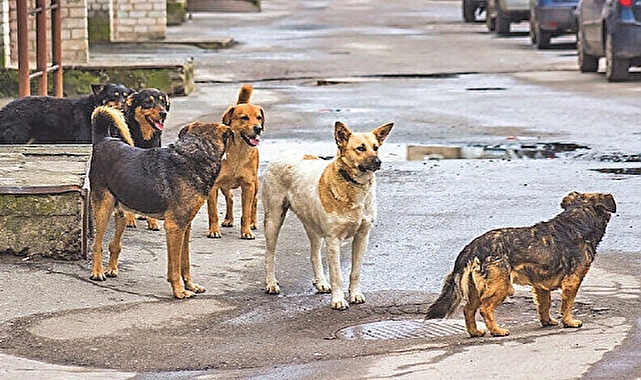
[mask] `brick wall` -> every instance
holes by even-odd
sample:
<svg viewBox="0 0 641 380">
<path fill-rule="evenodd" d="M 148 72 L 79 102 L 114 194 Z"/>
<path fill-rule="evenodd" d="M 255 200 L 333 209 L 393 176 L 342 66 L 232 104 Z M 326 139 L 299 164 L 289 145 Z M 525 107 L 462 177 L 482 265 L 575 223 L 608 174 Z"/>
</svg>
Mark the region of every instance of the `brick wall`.
<svg viewBox="0 0 641 380">
<path fill-rule="evenodd" d="M 111 41 L 114 42 L 122 42 L 145 41 L 163 39 L 166 34 L 166 0 L 148 0 L 144 1 L 136 0 L 112 0 Z"/>
</svg>

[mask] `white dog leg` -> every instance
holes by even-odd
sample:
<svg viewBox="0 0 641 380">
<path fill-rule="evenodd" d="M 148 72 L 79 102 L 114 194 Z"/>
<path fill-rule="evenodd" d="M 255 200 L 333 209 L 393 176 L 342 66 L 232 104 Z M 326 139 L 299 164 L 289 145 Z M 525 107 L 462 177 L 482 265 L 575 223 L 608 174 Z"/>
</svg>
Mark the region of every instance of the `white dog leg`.
<svg viewBox="0 0 641 380">
<path fill-rule="evenodd" d="M 326 239 L 327 247 L 327 256 L 329 275 L 331 287 L 331 292 L 332 296 L 331 307 L 338 310 L 346 310 L 349 306 L 345 299 L 342 287 L 342 281 L 340 265 L 340 239 Z"/>
</svg>

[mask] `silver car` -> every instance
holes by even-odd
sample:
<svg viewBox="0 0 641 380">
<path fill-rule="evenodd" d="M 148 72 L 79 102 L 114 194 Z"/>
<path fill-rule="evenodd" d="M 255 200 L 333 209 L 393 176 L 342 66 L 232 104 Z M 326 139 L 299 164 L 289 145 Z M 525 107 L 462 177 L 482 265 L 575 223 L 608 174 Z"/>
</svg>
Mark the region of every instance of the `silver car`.
<svg viewBox="0 0 641 380">
<path fill-rule="evenodd" d="M 633 66 L 641 66 L 641 0 L 580 0 L 576 11 L 578 27 L 578 36 L 577 44 L 579 68 L 581 72 L 596 72 L 598 68 L 598 61 L 600 57 L 606 57 L 606 78 L 610 81 L 620 81 L 628 79 L 628 69 Z"/>
</svg>

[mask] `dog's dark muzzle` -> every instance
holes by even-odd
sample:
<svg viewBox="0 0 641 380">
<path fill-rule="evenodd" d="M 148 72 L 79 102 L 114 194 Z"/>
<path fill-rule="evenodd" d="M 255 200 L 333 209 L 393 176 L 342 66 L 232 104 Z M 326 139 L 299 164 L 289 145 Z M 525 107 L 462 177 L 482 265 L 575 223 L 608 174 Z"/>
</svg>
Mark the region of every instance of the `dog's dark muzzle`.
<svg viewBox="0 0 641 380">
<path fill-rule="evenodd" d="M 377 157 L 379 156 L 371 156 L 358 166 L 359 170 L 363 172 L 373 172 L 378 170 L 381 166 L 381 160 Z"/>
</svg>

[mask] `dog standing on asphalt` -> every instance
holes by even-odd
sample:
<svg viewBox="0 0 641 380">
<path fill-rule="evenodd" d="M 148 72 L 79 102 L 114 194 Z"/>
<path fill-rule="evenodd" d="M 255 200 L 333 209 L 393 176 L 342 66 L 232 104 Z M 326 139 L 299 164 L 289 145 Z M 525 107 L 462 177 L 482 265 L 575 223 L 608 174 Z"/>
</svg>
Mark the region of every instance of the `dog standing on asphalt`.
<svg viewBox="0 0 641 380">
<path fill-rule="evenodd" d="M 265 215 L 264 224 L 266 243 L 265 265 L 267 293 L 278 294 L 280 290 L 275 274 L 274 262 L 277 239 L 287 211 L 291 209 L 302 223 L 309 239 L 311 248 L 311 259 L 314 275 L 313 283 L 319 293 L 332 293 L 331 304 L 332 309 L 343 310 L 349 308 L 343 292 L 340 264 L 340 245 L 343 240 L 353 237 L 352 246 L 352 259 L 349 289 L 349 301 L 356 304 L 366 302 L 360 287 L 360 274 L 369 237 L 369 231 L 376 218 L 375 173 L 382 165 L 378 155 L 379 148 L 391 131 L 393 123 L 386 124 L 366 133 L 354 133 L 343 123 L 336 121 L 334 135 L 338 150 L 337 156 L 331 163 L 311 156 L 307 156 L 271 161 L 264 176 L 262 194 Z M 323 239 L 327 247 L 327 258 L 330 282 L 325 279 L 320 252 Z"/>
<path fill-rule="evenodd" d="M 570 192 L 562 201 L 561 206 L 564 211 L 549 221 L 539 223 L 531 227 L 505 228 L 490 231 L 475 239 L 463 249 L 456 259 L 453 271 L 446 277 L 441 294 L 428 310 L 426 319 L 450 317 L 456 310 L 461 301 L 466 300 L 463 310 L 468 334 L 473 337 L 483 336 L 486 332 L 478 329 L 475 320 L 476 312 L 479 308 L 489 332 L 494 336 L 504 336 L 509 334 L 509 330 L 498 327 L 494 315 L 495 310 L 513 290 L 512 283 L 532 286 L 532 291 L 542 326 L 553 326 L 559 323 L 550 316 L 551 291 L 561 288 L 561 306 L 562 322 L 565 327 L 582 327 L 582 322 L 573 318 L 571 314 L 574 301 L 582 281 L 596 255 L 596 248 L 604 236 L 611 214 L 616 212 L 616 202 L 611 194 Z"/>
<path fill-rule="evenodd" d="M 222 227 L 232 227 L 234 223 L 233 208 L 233 196 L 231 190 L 240 187 L 241 191 L 242 212 L 241 217 L 241 231 L 240 238 L 245 239 L 255 239 L 255 234 L 251 231 L 256 229 L 257 217 L 257 199 L 259 184 L 258 177 L 259 155 L 257 146 L 264 128 L 265 119 L 263 107 L 249 103 L 253 89 L 251 85 L 246 84 L 241 87 L 236 105 L 230 106 L 223 115 L 223 123 L 230 126 L 234 134 L 233 138 L 229 140 L 219 176 L 207 202 L 209 227 L 208 238 L 221 238 L 217 207 L 218 193 L 219 189 L 225 197 L 226 211 Z"/>
<path fill-rule="evenodd" d="M 27 144 L 31 143 L 48 144 L 60 144 L 69 143 L 74 144 L 91 143 L 91 115 L 95 108 L 102 105 L 110 106 L 121 110 L 127 97 L 134 91 L 121 84 L 108 83 L 106 84 L 93 84 L 91 94 L 77 98 L 62 98 L 47 96 L 29 96 L 14 100 L 0 110 L 0 144 Z"/>
<path fill-rule="evenodd" d="M 231 129 L 224 124 L 194 122 L 181 129 L 178 140 L 169 146 L 153 149 L 146 149 L 130 146 L 119 138 L 109 137 L 109 130 L 115 128 L 122 130 L 126 129 L 125 121 L 121 112 L 107 107 L 98 107 L 92 116 L 93 128 L 93 148 L 89 173 L 90 198 L 96 231 L 93 248 L 93 263 L 90 278 L 99 282 L 118 275 L 118 257 L 122 248 L 122 238 L 125 228 L 124 209 L 164 220 L 166 235 L 168 262 L 167 276 L 175 298 L 188 298 L 205 291 L 204 287 L 193 282 L 190 271 L 190 255 L 189 244 L 192 221 L 208 196 L 218 175 L 227 140 L 231 135 Z M 110 259 L 105 271 L 102 262 L 102 242 L 111 214 L 115 214 L 115 235 L 109 245 Z"/>
<path fill-rule="evenodd" d="M 141 90 L 130 95 L 125 101 L 124 110 L 125 119 L 135 146 L 142 148 L 157 148 L 161 146 L 161 137 L 167 115 L 170 109 L 170 101 L 168 96 L 163 92 L 157 89 L 151 88 Z M 125 212 L 126 226 L 136 228 L 136 217 L 134 213 Z M 148 217 L 142 217 L 147 219 L 147 228 L 156 231 L 161 230 L 156 219 Z M 111 130 L 112 135 L 117 136 L 119 131 Z"/>
</svg>

